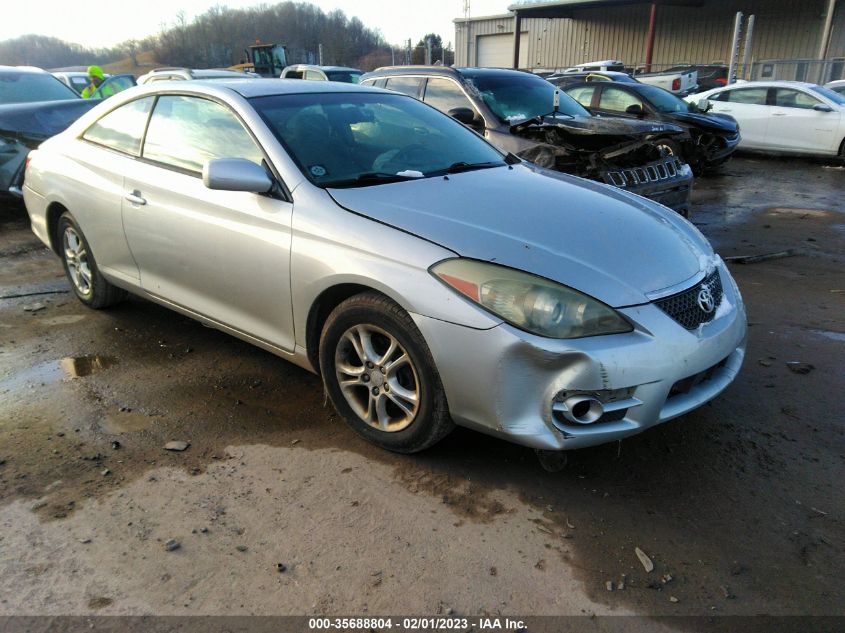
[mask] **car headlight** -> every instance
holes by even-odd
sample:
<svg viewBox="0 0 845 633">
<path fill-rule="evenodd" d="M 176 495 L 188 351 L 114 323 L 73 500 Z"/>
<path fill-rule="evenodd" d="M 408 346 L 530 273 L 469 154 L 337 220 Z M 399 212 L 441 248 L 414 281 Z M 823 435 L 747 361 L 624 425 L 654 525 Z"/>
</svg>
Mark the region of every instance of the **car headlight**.
<svg viewBox="0 0 845 633">
<path fill-rule="evenodd" d="M 503 320 L 530 333 L 557 339 L 564 339 L 629 332 L 633 330 L 632 325 L 613 309 L 595 299 L 568 287 L 531 274 L 499 265 L 468 259 L 458 258 L 441 261 L 430 268 L 432 274 L 450 287 Z"/>
</svg>

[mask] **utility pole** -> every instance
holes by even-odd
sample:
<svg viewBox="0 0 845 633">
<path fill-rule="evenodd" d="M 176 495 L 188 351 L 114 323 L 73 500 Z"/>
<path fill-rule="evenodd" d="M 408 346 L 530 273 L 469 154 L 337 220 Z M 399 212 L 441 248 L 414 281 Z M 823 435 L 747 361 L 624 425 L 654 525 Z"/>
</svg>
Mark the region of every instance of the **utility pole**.
<svg viewBox="0 0 845 633">
<path fill-rule="evenodd" d="M 728 84 L 732 84 L 736 82 L 737 77 L 736 76 L 739 52 L 740 41 L 742 33 L 742 28 L 743 12 L 736 12 L 734 31 L 732 42 L 732 48 L 729 60 L 729 69 L 727 81 Z"/>
<path fill-rule="evenodd" d="M 748 81 L 753 79 L 750 75 L 751 56 L 753 41 L 753 33 L 755 21 L 755 15 L 750 15 L 746 23 L 746 34 L 743 55 L 743 67 L 742 74 Z"/>
<path fill-rule="evenodd" d="M 322 43 L 318 43 L 318 51 L 319 65 L 322 66 L 323 64 L 323 47 Z"/>
<path fill-rule="evenodd" d="M 430 37 L 427 37 L 425 41 L 425 65 L 432 65 L 432 41 Z"/>
<path fill-rule="evenodd" d="M 470 17 L 471 11 L 470 4 L 470 0 L 464 0 L 464 16 L 465 20 L 464 24 L 466 44 L 466 55 L 465 66 L 469 67 L 471 64 L 471 48 L 470 25 Z"/>
</svg>

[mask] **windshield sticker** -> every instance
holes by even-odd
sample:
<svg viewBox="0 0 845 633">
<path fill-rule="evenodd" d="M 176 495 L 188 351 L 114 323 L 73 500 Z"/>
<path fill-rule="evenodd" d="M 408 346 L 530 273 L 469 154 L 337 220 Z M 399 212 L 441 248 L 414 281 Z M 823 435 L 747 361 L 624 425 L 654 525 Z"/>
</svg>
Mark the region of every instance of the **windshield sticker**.
<svg viewBox="0 0 845 633">
<path fill-rule="evenodd" d="M 327 175 L 327 170 L 321 165 L 314 165 L 309 168 L 311 174 L 316 177 L 321 177 Z"/>
</svg>

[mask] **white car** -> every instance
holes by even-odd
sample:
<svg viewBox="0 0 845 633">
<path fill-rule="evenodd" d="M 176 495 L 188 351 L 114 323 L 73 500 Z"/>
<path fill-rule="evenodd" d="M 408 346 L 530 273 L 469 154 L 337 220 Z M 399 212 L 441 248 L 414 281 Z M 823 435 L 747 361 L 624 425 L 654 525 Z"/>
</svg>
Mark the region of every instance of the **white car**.
<svg viewBox="0 0 845 633">
<path fill-rule="evenodd" d="M 740 125 L 742 137 L 739 149 L 772 151 L 780 153 L 803 154 L 845 157 L 845 96 L 815 84 L 790 81 L 769 81 L 734 84 L 686 97 L 687 102 L 699 104 L 703 100 L 708 100 L 712 112 L 732 116 Z"/>
<path fill-rule="evenodd" d="M 830 83 L 825 84 L 825 88 L 827 88 L 841 95 L 845 95 L 845 79 L 828 82 Z"/>
</svg>

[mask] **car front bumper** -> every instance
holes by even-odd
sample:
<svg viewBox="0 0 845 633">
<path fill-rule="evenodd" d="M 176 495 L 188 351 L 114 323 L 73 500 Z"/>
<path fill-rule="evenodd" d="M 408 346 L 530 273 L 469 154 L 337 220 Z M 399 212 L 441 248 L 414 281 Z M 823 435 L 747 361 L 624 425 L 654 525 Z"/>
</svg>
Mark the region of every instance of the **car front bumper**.
<svg viewBox="0 0 845 633">
<path fill-rule="evenodd" d="M 415 314 L 415 319 L 431 350 L 445 390 L 451 414 L 456 423 L 530 447 L 548 450 L 577 449 L 622 439 L 700 407 L 723 391 L 735 378 L 745 357 L 746 319 L 741 297 L 723 264 L 719 264 L 725 296 L 714 320 L 688 332 L 653 303 L 618 310 L 636 326 L 631 333 L 558 341 L 528 334 L 504 323 L 488 330 L 476 330 Z M 605 415 L 593 424 L 572 423 L 563 415 L 563 401 L 574 395 L 588 395 L 605 403 Z"/>
<path fill-rule="evenodd" d="M 601 171 L 600 175 L 604 182 L 655 201 L 684 215 L 688 215 L 691 205 L 693 174 L 691 167 L 678 157 L 669 156 L 635 168 L 614 168 Z"/>
</svg>

